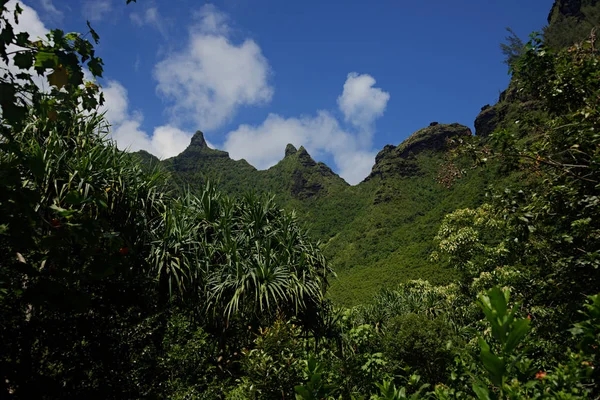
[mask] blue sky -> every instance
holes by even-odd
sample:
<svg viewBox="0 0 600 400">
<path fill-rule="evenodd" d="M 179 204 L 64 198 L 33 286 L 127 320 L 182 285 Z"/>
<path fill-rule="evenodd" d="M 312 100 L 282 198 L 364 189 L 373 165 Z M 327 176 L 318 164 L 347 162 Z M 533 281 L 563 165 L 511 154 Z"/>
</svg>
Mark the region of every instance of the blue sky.
<svg viewBox="0 0 600 400">
<path fill-rule="evenodd" d="M 371 1 L 328 1 L 224 0 L 208 3 L 192 0 L 141 0 L 126 7 L 125 0 L 24 0 L 28 14 L 21 26 L 38 26 L 83 32 L 88 18 L 102 39 L 97 51 L 105 62 L 106 115 L 113 124 L 113 135 L 119 146 L 135 150 L 143 148 L 162 158 L 173 156 L 186 147 L 193 132 L 201 129 L 212 146 L 229 151 L 233 159 L 245 158 L 259 169 L 267 168 L 282 158 L 286 144 L 304 145 L 315 159 L 325 162 L 353 185 L 368 175 L 377 152 L 387 144 L 399 144 L 413 132 L 435 121 L 446 123 L 458 122 L 471 127 L 482 105 L 495 102 L 500 91 L 506 88 L 509 79 L 499 47 L 509 26 L 523 38 L 544 25 L 553 0 Z"/>
</svg>

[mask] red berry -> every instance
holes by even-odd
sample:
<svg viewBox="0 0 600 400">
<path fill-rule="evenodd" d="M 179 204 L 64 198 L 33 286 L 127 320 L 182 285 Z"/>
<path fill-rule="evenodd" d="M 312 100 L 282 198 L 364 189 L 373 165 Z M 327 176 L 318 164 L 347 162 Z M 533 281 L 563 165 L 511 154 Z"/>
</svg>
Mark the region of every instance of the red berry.
<svg viewBox="0 0 600 400">
<path fill-rule="evenodd" d="M 129 249 L 127 247 L 123 247 L 119 249 L 119 253 L 122 255 L 127 255 L 129 251 Z"/>
</svg>

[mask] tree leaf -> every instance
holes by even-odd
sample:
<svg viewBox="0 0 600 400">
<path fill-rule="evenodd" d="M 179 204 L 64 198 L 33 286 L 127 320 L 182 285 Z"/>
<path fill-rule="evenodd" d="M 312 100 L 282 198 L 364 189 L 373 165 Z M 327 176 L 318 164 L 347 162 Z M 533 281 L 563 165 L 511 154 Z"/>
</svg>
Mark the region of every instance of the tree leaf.
<svg viewBox="0 0 600 400">
<path fill-rule="evenodd" d="M 55 68 L 53 72 L 48 76 L 48 80 L 51 85 L 55 86 L 60 89 L 65 86 L 68 82 L 68 72 L 62 65 L 56 68 Z"/>
<path fill-rule="evenodd" d="M 520 343 L 529 330 L 530 321 L 526 319 L 521 319 L 514 322 L 504 347 L 504 354 L 511 354 L 512 352 Z"/>
<path fill-rule="evenodd" d="M 478 382 L 479 383 L 475 383 L 471 386 L 476 395 L 478 399 L 483 400 L 490 400 L 490 397 L 488 389 Z"/>
<path fill-rule="evenodd" d="M 15 65 L 21 69 L 25 70 L 29 69 L 33 66 L 34 60 L 34 56 L 32 52 L 28 51 L 24 52 L 20 52 L 14 55 L 13 61 Z"/>
<path fill-rule="evenodd" d="M 88 67 L 90 71 L 93 75 L 95 77 L 102 77 L 103 71 L 103 62 L 101 58 L 97 57 L 92 57 L 88 63 Z"/>
<path fill-rule="evenodd" d="M 98 44 L 99 40 L 99 36 L 96 31 L 92 28 L 90 23 L 89 21 L 85 21 L 87 22 L 87 25 L 90 31 L 90 33 L 95 43 Z"/>
<path fill-rule="evenodd" d="M 479 342 L 481 349 L 480 357 L 483 364 L 486 369 L 490 374 L 490 378 L 495 385 L 499 386 L 501 385 L 505 369 L 505 364 L 503 360 L 494 354 L 492 352 L 488 344 L 483 338 L 479 338 Z"/>
<path fill-rule="evenodd" d="M 78 212 L 77 210 L 68 210 L 63 208 L 56 205 L 52 205 L 51 204 L 50 209 L 54 210 L 57 214 L 63 217 L 68 217 Z"/>
<path fill-rule="evenodd" d="M 39 51 L 35 56 L 35 61 L 34 65 L 36 68 L 40 68 L 44 69 L 53 68 L 58 64 L 58 58 L 55 53 L 49 52 Z"/>
<path fill-rule="evenodd" d="M 25 32 L 21 32 L 16 35 L 16 39 L 15 41 L 18 46 L 24 47 L 29 44 L 29 33 Z"/>
</svg>

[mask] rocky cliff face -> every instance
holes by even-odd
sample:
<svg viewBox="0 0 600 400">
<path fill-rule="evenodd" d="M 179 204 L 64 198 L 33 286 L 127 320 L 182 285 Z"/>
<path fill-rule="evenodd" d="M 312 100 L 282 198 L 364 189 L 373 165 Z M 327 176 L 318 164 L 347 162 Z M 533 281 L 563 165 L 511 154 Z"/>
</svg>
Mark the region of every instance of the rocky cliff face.
<svg viewBox="0 0 600 400">
<path fill-rule="evenodd" d="M 558 18 L 563 17 L 573 17 L 579 19 L 585 18 L 581 8 L 588 6 L 595 6 L 599 0 L 556 0 L 552 7 L 548 17 L 548 23 L 551 24 L 555 22 Z"/>
<path fill-rule="evenodd" d="M 592 26 L 600 24 L 600 0 L 555 0 L 548 17 L 548 25 L 544 30 L 544 39 L 549 47 L 555 49 L 569 46 L 588 37 Z M 532 98 L 524 97 L 517 89 L 517 83 L 513 80 L 502 94 L 496 104 L 484 106 L 474 122 L 476 136 L 486 137 L 500 129 L 513 129 L 516 121 L 520 120 L 522 116 L 541 109 L 539 102 Z"/>
<path fill-rule="evenodd" d="M 226 193 L 236 195 L 251 190 L 274 193 L 284 206 L 289 199 L 302 200 L 326 195 L 337 188 L 345 187 L 349 185 L 323 163 L 315 161 L 303 146 L 298 149 L 291 144 L 286 145 L 284 158 L 276 165 L 265 171 L 259 171 L 244 160 L 232 160 L 227 152 L 209 148 L 201 131 L 197 131 L 192 138 L 189 146 L 180 155 L 164 161 L 165 166 L 175 172 L 175 176 L 184 184 L 199 188 L 208 179 L 218 183 L 219 188 Z"/>
<path fill-rule="evenodd" d="M 280 162 L 268 170 L 259 172 L 262 176 L 266 186 L 272 190 L 277 192 L 283 189 L 286 196 L 289 195 L 295 199 L 302 200 L 325 195 L 333 189 L 343 187 L 348 185 L 343 179 L 336 174 L 324 163 L 315 161 L 302 145 L 298 150 L 291 144 L 287 144 L 285 151 L 285 156 Z"/>
<path fill-rule="evenodd" d="M 206 167 L 212 163 L 216 159 L 228 160 L 234 163 L 239 163 L 252 168 L 245 160 L 235 161 L 230 158 L 228 152 L 210 148 L 207 144 L 204 135 L 201 131 L 197 131 L 192 138 L 189 146 L 179 155 L 173 158 L 173 164 L 175 168 L 181 171 L 193 170 L 196 169 Z"/>
<path fill-rule="evenodd" d="M 418 174 L 418 166 L 412 161 L 416 155 L 424 151 L 440 151 L 446 148 L 447 140 L 454 137 L 467 136 L 471 136 L 473 132 L 467 127 L 458 123 L 448 124 L 443 124 L 433 123 L 428 127 L 424 128 L 414 133 L 407 139 L 398 146 L 387 145 L 380 151 L 376 157 L 376 161 L 371 173 L 365 180 L 367 181 L 376 177 L 386 178 L 393 176 L 408 176 Z"/>
</svg>

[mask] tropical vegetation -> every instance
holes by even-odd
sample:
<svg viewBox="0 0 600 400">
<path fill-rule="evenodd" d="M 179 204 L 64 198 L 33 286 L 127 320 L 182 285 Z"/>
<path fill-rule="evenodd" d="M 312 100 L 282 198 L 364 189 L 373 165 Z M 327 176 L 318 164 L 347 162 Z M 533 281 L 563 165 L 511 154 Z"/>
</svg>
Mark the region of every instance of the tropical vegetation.
<svg viewBox="0 0 600 400">
<path fill-rule="evenodd" d="M 93 48 L 100 38 L 88 23 L 90 36 L 53 30 L 40 42 L 12 29 L 21 11 L 8 12 L 5 1 L 0 1 L 0 54 L 3 64 L 0 74 L 0 282 L 0 371 L 3 397 L 15 399 L 48 398 L 301 399 L 530 399 L 593 399 L 599 396 L 597 364 L 600 360 L 600 189 L 600 56 L 592 18 L 597 2 L 586 2 L 578 15 L 557 16 L 563 2 L 556 2 L 549 27 L 522 46 L 516 39 L 506 46 L 512 82 L 497 104 L 483 109 L 477 125 L 487 128 L 475 137 L 463 126 L 436 124 L 415 133 L 403 145 L 384 147 L 368 180 L 352 188 L 323 164 L 314 162 L 305 150 L 288 147 L 284 160 L 270 170 L 249 175 L 257 191 L 233 191 L 236 170 L 253 171 L 249 165 L 238 164 L 213 182 L 211 173 L 236 163 L 217 150 L 208 149 L 200 132 L 183 155 L 160 163 L 149 155 L 124 153 L 109 138 L 110 127 L 98 109 L 104 99 L 95 78 L 102 77 L 103 63 Z M 561 36 L 560 23 L 587 28 L 587 36 Z"/>
</svg>

